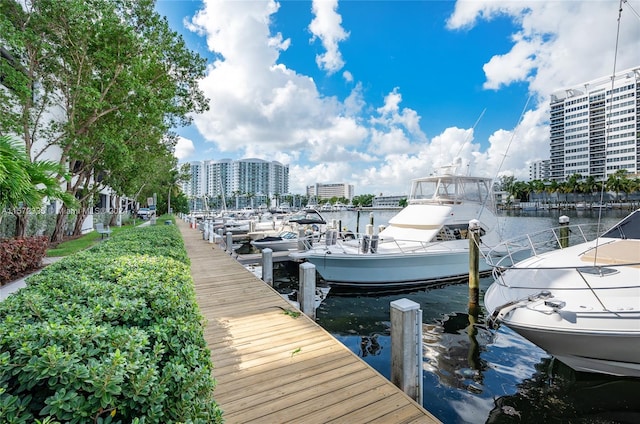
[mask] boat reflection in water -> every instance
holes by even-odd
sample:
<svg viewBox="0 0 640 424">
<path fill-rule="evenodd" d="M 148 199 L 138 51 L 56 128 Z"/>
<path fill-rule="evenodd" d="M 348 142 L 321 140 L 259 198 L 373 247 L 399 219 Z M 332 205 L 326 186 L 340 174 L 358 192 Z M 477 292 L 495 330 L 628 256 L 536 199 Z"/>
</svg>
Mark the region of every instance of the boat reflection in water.
<svg viewBox="0 0 640 424">
<path fill-rule="evenodd" d="M 485 422 L 489 423 L 538 422 L 576 423 L 640 423 L 640 408 L 637 401 L 640 390 L 640 380 L 631 378 L 622 379 L 607 375 L 576 372 L 560 361 L 550 358 L 546 358 L 536 366 L 537 372 L 531 377 L 519 384 L 517 393 L 497 398 L 494 406 Z"/>
<path fill-rule="evenodd" d="M 423 340 L 424 370 L 436 374 L 440 381 L 451 387 L 477 392 L 482 392 L 483 373 L 487 368 L 487 364 L 481 360 L 481 352 L 482 348 L 480 341 L 485 345 L 489 335 L 488 331 L 475 325 L 478 317 L 471 314 L 457 313 L 449 315 L 433 324 L 423 324 Z"/>
</svg>

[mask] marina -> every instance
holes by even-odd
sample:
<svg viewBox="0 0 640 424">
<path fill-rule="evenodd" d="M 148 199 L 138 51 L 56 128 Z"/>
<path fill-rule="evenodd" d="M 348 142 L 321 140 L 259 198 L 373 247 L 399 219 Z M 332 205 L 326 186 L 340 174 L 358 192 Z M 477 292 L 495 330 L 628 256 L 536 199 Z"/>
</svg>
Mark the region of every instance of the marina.
<svg viewBox="0 0 640 424">
<path fill-rule="evenodd" d="M 399 389 L 360 359 L 313 321 L 300 314 L 274 290 L 258 279 L 222 250 L 203 241 L 200 233 L 183 222 L 178 221 L 192 265 L 191 270 L 195 286 L 197 302 L 206 321 L 205 338 L 211 351 L 216 382 L 215 399 L 224 412 L 226 423 L 262 422 L 269 423 L 301 422 L 308 423 L 353 422 L 435 423 L 440 422 Z"/>
<path fill-rule="evenodd" d="M 640 378 L 616 377 L 575 371 L 505 326 L 492 331 L 487 324 L 487 312 L 482 308 L 474 314 L 468 308 L 468 286 L 464 280 L 456 284 L 425 285 L 403 290 L 374 291 L 333 288 L 317 310 L 317 322 L 352 351 L 386 377 L 390 377 L 389 303 L 400 298 L 407 298 L 420 304 L 423 311 L 423 365 L 424 407 L 444 423 L 557 422 L 634 423 L 640 421 L 640 407 L 637 403 L 637 394 L 640 389 Z M 499 214 L 499 224 L 505 239 L 524 233 L 529 233 L 557 226 L 559 215 L 569 215 L 572 224 L 597 223 L 599 211 L 506 211 Z M 274 271 L 274 288 L 284 292 L 296 289 L 296 269 L 284 269 L 284 264 Z M 339 220 L 350 228 L 357 226 L 357 212 L 323 213 L 328 220 Z M 614 224 L 630 212 L 613 210 L 602 211 L 603 230 Z M 394 211 L 374 211 L 374 221 L 383 225 Z M 480 280 L 482 297 L 493 281 L 490 276 Z M 368 221 L 368 214 L 361 214 L 362 222 Z"/>
</svg>

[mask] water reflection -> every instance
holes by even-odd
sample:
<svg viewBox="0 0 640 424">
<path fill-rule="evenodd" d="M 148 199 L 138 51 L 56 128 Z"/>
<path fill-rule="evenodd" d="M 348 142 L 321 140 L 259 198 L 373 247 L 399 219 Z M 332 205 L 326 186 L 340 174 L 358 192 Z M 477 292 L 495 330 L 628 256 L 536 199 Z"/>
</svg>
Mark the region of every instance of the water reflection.
<svg viewBox="0 0 640 424">
<path fill-rule="evenodd" d="M 441 383 L 445 384 L 449 387 L 471 391 L 477 393 L 483 391 L 483 371 L 487 369 L 487 365 L 481 359 L 481 351 L 484 347 L 478 340 L 478 333 L 487 331 L 474 325 L 476 318 L 472 314 L 456 313 L 447 316 L 443 319 L 431 324 L 423 324 L 423 336 L 424 370 L 435 374 Z M 485 341 L 489 338 L 484 336 L 479 339 Z"/>
<path fill-rule="evenodd" d="M 592 374 L 576 373 L 506 327 L 491 331 L 485 324 L 486 313 L 482 307 L 469 308 L 467 284 L 447 284 L 387 293 L 358 292 L 344 293 L 332 290 L 317 312 L 318 322 L 350 349 L 386 377 L 390 379 L 390 302 L 402 298 L 407 298 L 420 304 L 423 314 L 423 373 L 424 407 L 445 423 L 509 423 L 516 422 L 599 423 L 639 422 L 637 400 L 640 387 L 640 379 L 620 379 Z M 481 279 L 481 296 L 491 282 L 489 278 Z M 608 389 L 616 395 L 603 395 Z M 589 396 L 599 397 L 596 401 L 589 401 Z"/>
<path fill-rule="evenodd" d="M 445 423 L 598 423 L 640 423 L 640 406 L 638 400 L 640 379 L 627 379 L 575 372 L 511 330 L 503 326 L 496 330 L 489 330 L 485 324 L 486 313 L 483 308 L 469 309 L 466 280 L 452 283 L 417 286 L 401 290 L 366 292 L 356 289 L 333 288 L 317 311 L 317 322 L 341 342 L 384 376 L 390 379 L 391 348 L 390 343 L 390 302 L 406 297 L 418 303 L 423 311 L 423 346 L 424 362 L 423 384 L 425 408 Z M 529 232 L 554 226 L 558 217 L 545 215 L 536 218 L 506 217 L 507 223 L 519 233 L 524 229 Z M 298 268 L 296 263 L 286 271 L 274 270 L 275 286 L 284 290 L 297 289 Z M 492 281 L 491 277 L 481 279 L 480 293 L 481 297 Z M 591 222 L 588 218 L 572 216 L 572 223 Z M 613 223 L 620 218 L 612 216 L 608 219 Z"/>
<path fill-rule="evenodd" d="M 371 336 L 362 336 L 361 339 L 359 356 L 364 357 L 371 355 L 375 356 L 376 355 L 380 355 L 382 352 L 382 346 L 378 340 L 379 334 L 375 334 Z"/>
<path fill-rule="evenodd" d="M 512 395 L 496 398 L 494 407 L 490 412 L 486 423 L 538 422 L 567 423 L 640 423 L 640 405 L 638 405 L 638 393 L 640 393 L 640 380 L 620 378 L 605 375 L 576 372 L 561 362 L 547 357 L 536 366 L 536 372 L 530 377 L 518 384 L 518 391 Z"/>
</svg>

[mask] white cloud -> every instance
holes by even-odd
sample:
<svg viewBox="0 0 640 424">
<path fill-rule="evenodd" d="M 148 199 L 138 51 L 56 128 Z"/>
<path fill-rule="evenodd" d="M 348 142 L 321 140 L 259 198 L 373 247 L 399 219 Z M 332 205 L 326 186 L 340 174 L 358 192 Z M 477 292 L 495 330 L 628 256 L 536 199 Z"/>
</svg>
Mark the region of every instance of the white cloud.
<svg viewBox="0 0 640 424">
<path fill-rule="evenodd" d="M 220 58 L 210 65 L 206 76 L 201 82 L 201 88 L 211 100 L 211 111 L 194 117 L 195 125 L 206 140 L 214 142 L 222 152 L 244 152 L 246 156 L 270 159 L 274 151 L 287 152 L 287 157 L 300 158 L 303 153 L 317 161 L 347 160 L 351 158 L 368 159 L 366 155 L 352 150 L 361 144 L 368 132 L 351 114 L 362 109 L 362 98 L 356 85 L 350 100 L 344 104 L 333 97 L 322 96 L 311 78 L 297 73 L 278 62 L 279 53 L 290 44 L 281 34 L 271 35 L 270 30 L 271 17 L 279 7 L 272 1 L 235 2 L 231 1 L 207 1 L 191 22 L 191 29 L 206 35 L 209 48 L 220 54 Z M 321 25 L 322 20 L 317 24 L 322 31 L 330 31 L 331 26 Z M 325 16 L 325 6 L 320 5 L 318 19 Z"/>
<path fill-rule="evenodd" d="M 192 141 L 183 137 L 178 137 L 177 142 L 175 147 L 174 156 L 179 160 L 183 160 L 189 158 L 195 151 L 194 145 Z"/>
<path fill-rule="evenodd" d="M 342 21 L 341 15 L 337 13 L 338 4 L 338 0 L 313 0 L 312 5 L 312 11 L 315 17 L 309 25 L 309 29 L 313 35 L 312 42 L 317 38 L 321 40 L 322 44 L 326 51 L 324 54 L 316 55 L 316 62 L 319 68 L 325 70 L 330 74 L 334 73 L 339 70 L 344 66 L 344 61 L 338 47 L 339 42 L 346 40 L 350 34 L 344 30 L 341 25 Z"/>
<path fill-rule="evenodd" d="M 200 86 L 211 101 L 211 111 L 194 117 L 198 130 L 207 141 L 216 143 L 219 150 L 290 164 L 291 191 L 301 193 L 307 185 L 317 182 L 346 182 L 356 184 L 356 193 L 406 193 L 410 179 L 433 172 L 435 166 L 445 165 L 459 155 L 475 173 L 494 177 L 500 166 L 503 172 L 510 171 L 520 179 L 527 179 L 526 161 L 548 156 L 548 116 L 549 94 L 558 89 L 612 73 L 618 9 L 605 1 L 496 1 L 492 0 L 458 1 L 447 23 L 449 30 L 464 30 L 473 35 L 474 25 L 500 17 L 509 19 L 517 25 L 511 36 L 511 46 L 488 59 L 483 67 L 486 78 L 483 89 L 501 90 L 515 83 L 526 84 L 532 97 L 531 110 L 525 114 L 514 135 L 513 128 L 497 128 L 489 139 L 489 148 L 483 149 L 473 140 L 473 129 L 443 128 L 429 140 L 420 128 L 421 117 L 412 107 L 402 107 L 402 93 L 396 87 L 376 104 L 365 102 L 363 85 L 347 70 L 342 71 L 343 82 L 354 85 L 351 94 L 344 99 L 323 95 L 313 79 L 280 62 L 280 54 L 291 45 L 285 34 L 272 34 L 271 22 L 280 5 L 274 1 L 222 1 L 206 0 L 201 11 L 191 20 L 191 28 L 206 36 L 208 47 L 217 54 Z M 313 19 L 308 28 L 326 51 L 318 60 L 321 68 L 332 74 L 343 68 L 344 61 L 338 47 L 350 35 L 343 27 L 336 1 L 316 0 L 312 7 Z M 637 17 L 628 12 L 622 18 L 617 70 L 640 64 L 640 32 Z"/>
</svg>

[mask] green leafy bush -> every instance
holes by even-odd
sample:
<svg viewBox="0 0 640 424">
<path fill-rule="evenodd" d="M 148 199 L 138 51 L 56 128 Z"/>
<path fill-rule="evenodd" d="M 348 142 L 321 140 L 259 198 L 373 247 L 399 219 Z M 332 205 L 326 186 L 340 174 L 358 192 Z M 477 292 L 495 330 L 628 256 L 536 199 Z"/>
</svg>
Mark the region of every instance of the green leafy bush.
<svg viewBox="0 0 640 424">
<path fill-rule="evenodd" d="M 48 239 L 45 237 L 30 237 L 24 238 L 0 239 L 0 285 L 4 284 L 40 267 L 48 246 Z"/>
<path fill-rule="evenodd" d="M 197 307 L 186 253 L 177 229 L 172 226 L 157 226 L 115 236 L 97 247 L 68 257 L 44 269 L 41 273 L 30 278 L 27 287 L 0 303 L 0 361 L 0 416 L 5 423 L 30 423 L 41 419 L 75 423 L 123 423 L 222 422 L 221 412 L 213 399 L 214 380 L 211 376 L 212 365 L 203 334 L 202 317 Z"/>
</svg>

